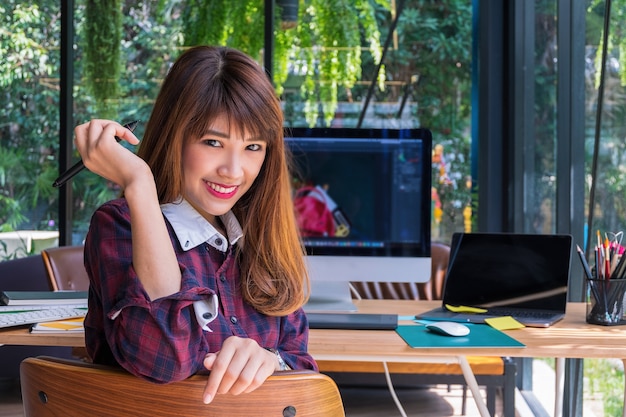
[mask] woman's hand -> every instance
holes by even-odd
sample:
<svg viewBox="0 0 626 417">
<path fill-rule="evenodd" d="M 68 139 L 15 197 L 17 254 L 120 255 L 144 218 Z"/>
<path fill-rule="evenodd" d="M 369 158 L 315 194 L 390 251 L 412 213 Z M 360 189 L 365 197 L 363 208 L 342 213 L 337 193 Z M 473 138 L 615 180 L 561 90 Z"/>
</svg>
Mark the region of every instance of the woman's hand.
<svg viewBox="0 0 626 417">
<path fill-rule="evenodd" d="M 132 145 L 138 144 L 139 140 L 130 130 L 113 121 L 95 119 L 75 127 L 75 144 L 86 167 L 91 171 L 125 188 L 143 173 L 151 173 L 146 163 L 132 152 L 117 143 L 116 136 Z"/>
<path fill-rule="evenodd" d="M 220 352 L 207 354 L 204 360 L 204 366 L 211 371 L 204 392 L 204 403 L 208 404 L 214 399 L 216 394 L 224 394 L 229 393 L 235 395 L 251 392 L 257 388 L 272 374 L 280 368 L 275 354 L 259 346 L 257 342 L 251 339 L 231 336 L 223 344 Z"/>
</svg>

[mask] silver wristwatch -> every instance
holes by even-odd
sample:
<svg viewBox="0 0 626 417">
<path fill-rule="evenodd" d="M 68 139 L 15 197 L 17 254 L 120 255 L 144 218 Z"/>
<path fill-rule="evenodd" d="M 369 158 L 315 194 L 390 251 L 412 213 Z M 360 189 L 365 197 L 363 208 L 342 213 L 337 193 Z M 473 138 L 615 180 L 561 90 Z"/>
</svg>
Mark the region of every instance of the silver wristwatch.
<svg viewBox="0 0 626 417">
<path fill-rule="evenodd" d="M 271 348 L 267 348 L 265 349 L 273 353 L 276 357 L 278 361 L 279 365 L 279 369 L 280 371 L 291 370 L 291 368 L 285 362 L 280 354 L 276 349 Z"/>
</svg>

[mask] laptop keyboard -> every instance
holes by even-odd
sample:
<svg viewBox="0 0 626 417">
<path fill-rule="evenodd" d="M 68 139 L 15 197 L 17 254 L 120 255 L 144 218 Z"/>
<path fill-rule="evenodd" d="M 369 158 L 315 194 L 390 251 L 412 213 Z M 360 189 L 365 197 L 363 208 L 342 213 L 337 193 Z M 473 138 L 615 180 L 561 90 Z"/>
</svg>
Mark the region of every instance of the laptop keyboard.
<svg viewBox="0 0 626 417">
<path fill-rule="evenodd" d="M 504 316 L 509 316 L 521 318 L 527 318 L 529 319 L 534 318 L 538 319 L 545 318 L 550 318 L 561 313 L 553 311 L 545 310 L 532 310 L 509 308 L 497 308 L 493 309 L 489 309 L 487 313 L 491 315 Z"/>
</svg>

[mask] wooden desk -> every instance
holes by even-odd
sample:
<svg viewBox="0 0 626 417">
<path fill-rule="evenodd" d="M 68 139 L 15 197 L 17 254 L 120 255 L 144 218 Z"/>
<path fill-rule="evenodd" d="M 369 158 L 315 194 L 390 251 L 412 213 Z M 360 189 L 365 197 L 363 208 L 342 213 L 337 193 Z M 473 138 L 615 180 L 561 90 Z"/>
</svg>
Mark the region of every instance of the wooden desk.
<svg viewBox="0 0 626 417">
<path fill-rule="evenodd" d="M 84 334 L 82 333 L 46 334 L 41 333 L 35 334 L 29 333 L 28 327 L 15 327 L 17 328 L 0 329 L 0 345 L 13 345 L 36 346 L 53 346 L 76 347 L 85 347 Z"/>
<path fill-rule="evenodd" d="M 626 359 L 626 326 L 615 326 L 611 327 L 586 324 L 585 319 L 585 303 L 568 303 L 565 319 L 548 328 L 527 328 L 504 332 L 527 346 L 523 348 L 456 348 L 449 353 L 476 356 L 547 357 L 562 358 L 615 358 Z M 368 331 L 341 331 L 342 347 L 337 346 L 338 331 L 332 330 L 317 330 L 310 330 L 309 350 L 315 358 L 321 359 L 336 360 L 338 355 L 344 356 L 354 356 L 359 361 L 384 352 L 390 361 L 410 361 L 411 356 L 442 356 L 442 348 L 411 348 L 394 332 Z M 355 301 L 360 313 L 397 313 L 402 316 L 412 315 L 437 307 L 441 301 L 367 300 Z"/>
<path fill-rule="evenodd" d="M 411 348 L 393 331 L 331 330 L 312 329 L 310 333 L 309 350 L 315 359 L 323 360 L 390 362 L 448 362 L 459 361 L 469 386 L 473 377 L 464 355 L 481 356 L 541 357 L 568 358 L 618 358 L 626 362 L 626 326 L 607 327 L 587 324 L 585 320 L 585 303 L 568 303 L 566 318 L 550 328 L 526 328 L 505 332 L 527 346 L 523 348 L 458 348 L 447 350 L 439 348 Z M 0 344 L 20 345 L 65 346 L 75 347 L 84 346 L 84 338 L 82 334 L 30 334 L 26 328 L 0 329 Z M 360 313 L 396 313 L 402 316 L 408 316 L 431 309 L 439 305 L 440 301 L 366 300 L 355 301 Z M 475 400 L 479 400 L 476 393 L 472 390 Z"/>
<path fill-rule="evenodd" d="M 565 358 L 595 359 L 620 358 L 626 367 L 626 326 L 601 326 L 587 324 L 585 320 L 586 310 L 585 303 L 568 303 L 565 319 L 548 328 L 526 328 L 504 332 L 527 346 L 523 348 L 457 348 L 448 350 L 437 348 L 411 348 L 394 332 L 366 331 L 341 331 L 341 338 L 344 343 L 341 349 L 337 349 L 337 332 L 330 330 L 312 330 L 309 342 L 309 350 L 316 359 L 335 360 L 374 361 L 401 362 L 424 362 L 426 358 L 432 357 L 434 361 L 441 362 L 442 356 L 446 353 L 470 356 L 502 356 L 536 358 L 541 357 L 556 357 L 555 417 L 562 416 L 564 364 Z M 397 313 L 402 316 L 408 316 L 440 306 L 440 301 L 362 300 L 355 302 L 360 313 Z M 464 370 L 464 374 L 469 386 L 471 376 Z M 626 405 L 623 409 L 623 417 L 626 417 Z M 624 396 L 626 400 L 626 387 Z"/>
</svg>

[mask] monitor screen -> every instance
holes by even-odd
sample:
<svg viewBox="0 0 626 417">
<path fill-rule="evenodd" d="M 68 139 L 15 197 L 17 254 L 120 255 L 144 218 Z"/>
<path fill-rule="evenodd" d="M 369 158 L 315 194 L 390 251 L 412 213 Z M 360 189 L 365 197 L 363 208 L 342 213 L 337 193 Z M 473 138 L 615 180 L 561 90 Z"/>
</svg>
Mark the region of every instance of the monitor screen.
<svg viewBox="0 0 626 417">
<path fill-rule="evenodd" d="M 313 287 L 311 298 L 315 297 L 319 281 L 337 282 L 362 281 L 422 282 L 430 280 L 431 145 L 431 133 L 425 129 L 290 128 L 285 131 L 286 142 L 291 154 L 291 170 L 294 192 L 294 203 L 298 224 L 307 252 L 307 259 Z"/>
</svg>

